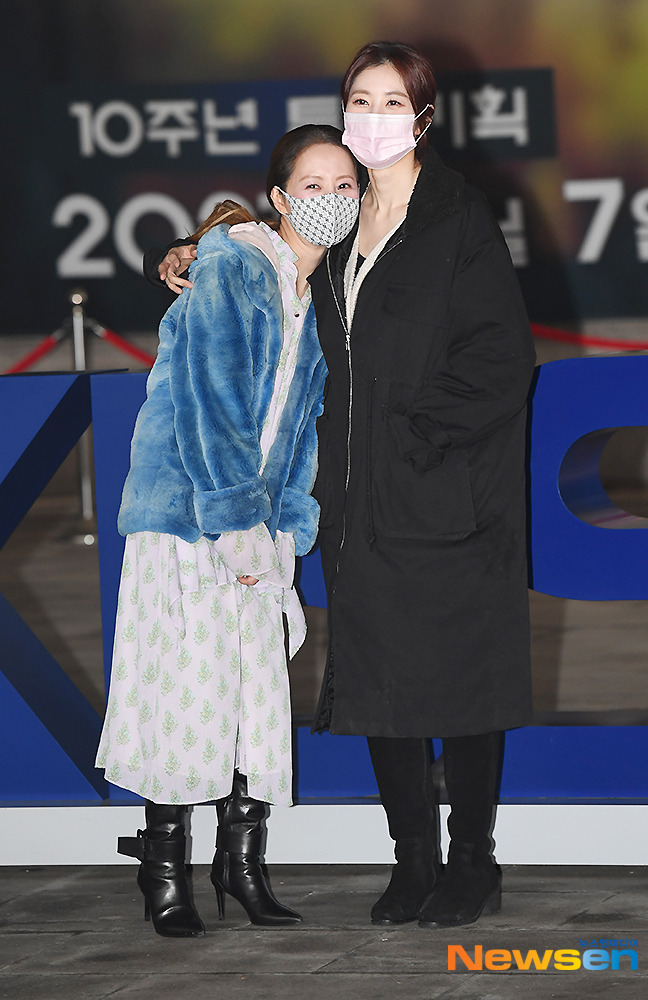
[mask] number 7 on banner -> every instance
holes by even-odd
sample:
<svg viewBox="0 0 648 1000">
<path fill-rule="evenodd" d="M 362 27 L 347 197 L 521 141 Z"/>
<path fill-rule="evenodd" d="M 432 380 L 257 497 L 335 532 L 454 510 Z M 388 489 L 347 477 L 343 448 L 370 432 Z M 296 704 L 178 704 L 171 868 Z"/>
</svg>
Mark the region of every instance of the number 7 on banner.
<svg viewBox="0 0 648 1000">
<path fill-rule="evenodd" d="M 563 186 L 563 193 L 566 201 L 599 201 L 576 257 L 578 263 L 596 263 L 600 258 L 624 199 L 624 189 L 623 180 L 616 178 L 566 181 Z"/>
</svg>

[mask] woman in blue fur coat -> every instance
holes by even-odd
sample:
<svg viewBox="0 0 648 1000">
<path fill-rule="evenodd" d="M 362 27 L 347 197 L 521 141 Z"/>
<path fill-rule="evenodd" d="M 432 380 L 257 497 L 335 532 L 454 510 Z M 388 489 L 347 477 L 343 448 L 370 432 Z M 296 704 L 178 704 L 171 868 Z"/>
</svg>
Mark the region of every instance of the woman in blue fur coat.
<svg viewBox="0 0 648 1000">
<path fill-rule="evenodd" d="M 146 829 L 135 838 L 120 838 L 119 852 L 141 860 L 138 881 L 157 933 L 168 936 L 201 936 L 205 928 L 190 900 L 184 869 L 186 805 L 216 799 L 219 833 L 211 875 L 222 918 L 225 892 L 241 901 L 253 924 L 280 925 L 301 921 L 300 916 L 274 899 L 262 863 L 268 802 L 291 805 L 291 721 L 283 626 L 286 615 L 291 657 L 305 638 L 305 620 L 293 585 L 294 557 L 308 552 L 315 540 L 320 509 L 311 495 L 317 464 L 315 421 L 320 414 L 326 369 L 319 345 L 307 279 L 327 248 L 351 230 L 358 213 L 356 164 L 331 126 L 304 126 L 285 135 L 272 154 L 266 192 L 282 216 L 277 232 L 231 202 L 218 206 L 193 239 L 199 240 L 187 287 L 162 318 L 158 354 L 147 385 L 147 398 L 137 418 L 118 526 L 126 541 L 118 605 L 111 686 L 97 761 L 110 781 L 145 797 Z"/>
</svg>

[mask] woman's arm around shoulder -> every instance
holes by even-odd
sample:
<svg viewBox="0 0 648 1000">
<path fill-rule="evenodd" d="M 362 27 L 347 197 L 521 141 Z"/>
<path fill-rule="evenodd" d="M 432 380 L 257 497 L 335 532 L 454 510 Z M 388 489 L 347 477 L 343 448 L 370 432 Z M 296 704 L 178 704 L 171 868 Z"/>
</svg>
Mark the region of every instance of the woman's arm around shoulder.
<svg viewBox="0 0 648 1000">
<path fill-rule="evenodd" d="M 164 284 L 177 294 L 181 292 L 183 287 L 192 287 L 192 283 L 183 277 L 196 256 L 196 248 L 193 237 L 189 237 L 176 240 L 164 250 L 155 247 L 147 249 L 143 256 L 143 273 L 148 282 L 156 287 L 160 287 Z"/>
</svg>

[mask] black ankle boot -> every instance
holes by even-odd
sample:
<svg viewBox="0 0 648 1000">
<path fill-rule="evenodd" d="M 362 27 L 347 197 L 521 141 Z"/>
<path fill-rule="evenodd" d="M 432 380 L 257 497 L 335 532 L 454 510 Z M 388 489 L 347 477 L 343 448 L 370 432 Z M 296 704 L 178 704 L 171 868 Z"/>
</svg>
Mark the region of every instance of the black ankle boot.
<svg viewBox="0 0 648 1000">
<path fill-rule="evenodd" d="M 423 927 L 454 927 L 473 923 L 483 914 L 493 914 L 501 909 L 501 871 L 493 858 L 474 844 L 452 841 L 444 874 L 438 887 L 424 904 L 419 914 L 419 924 Z"/>
<path fill-rule="evenodd" d="M 384 925 L 404 923 L 415 920 L 418 916 L 421 905 L 433 891 L 439 880 L 441 869 L 437 849 L 426 841 L 421 839 L 402 839 L 396 842 L 395 851 L 397 864 L 393 867 L 388 887 L 371 909 L 371 923 Z"/>
<path fill-rule="evenodd" d="M 227 798 L 217 802 L 218 827 L 216 846 L 210 877 L 216 892 L 220 919 L 224 917 L 225 902 L 224 893 L 229 894 L 242 904 L 252 924 L 268 926 L 294 925 L 302 921 L 301 916 L 293 910 L 279 903 L 272 893 L 263 859 L 266 835 L 266 820 L 270 810 L 267 804 L 248 796 L 246 777 L 234 771 L 232 794 Z"/>
<path fill-rule="evenodd" d="M 191 901 L 186 875 L 185 860 L 185 821 L 186 807 L 154 803 L 147 800 L 145 806 L 147 827 L 145 831 L 138 830 L 137 837 L 118 837 L 118 854 L 136 858 L 141 862 L 137 878 L 138 884 L 145 898 L 145 919 L 151 919 L 155 930 L 160 936 L 177 937 L 196 937 L 205 935 L 205 928 Z"/>
</svg>

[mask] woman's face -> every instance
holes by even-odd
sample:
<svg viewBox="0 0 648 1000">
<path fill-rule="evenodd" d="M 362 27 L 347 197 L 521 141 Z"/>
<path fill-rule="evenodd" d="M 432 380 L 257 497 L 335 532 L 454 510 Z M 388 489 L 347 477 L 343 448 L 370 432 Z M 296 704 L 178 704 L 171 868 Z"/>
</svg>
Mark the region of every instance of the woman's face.
<svg viewBox="0 0 648 1000">
<path fill-rule="evenodd" d="M 318 143 L 303 150 L 296 159 L 294 168 L 285 188 L 288 194 L 300 198 L 308 198 L 333 192 L 356 198 L 358 197 L 358 184 L 354 164 L 350 154 L 345 149 L 329 143 Z"/>
<path fill-rule="evenodd" d="M 411 114 L 415 112 L 401 77 L 393 65 L 387 63 L 370 67 L 357 74 L 352 83 L 345 111 L 349 113 Z"/>
</svg>

